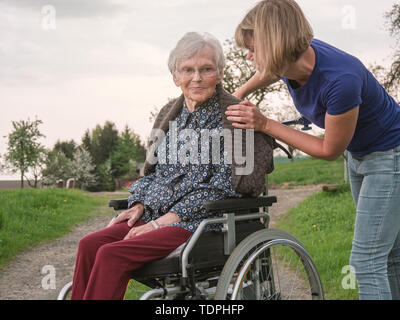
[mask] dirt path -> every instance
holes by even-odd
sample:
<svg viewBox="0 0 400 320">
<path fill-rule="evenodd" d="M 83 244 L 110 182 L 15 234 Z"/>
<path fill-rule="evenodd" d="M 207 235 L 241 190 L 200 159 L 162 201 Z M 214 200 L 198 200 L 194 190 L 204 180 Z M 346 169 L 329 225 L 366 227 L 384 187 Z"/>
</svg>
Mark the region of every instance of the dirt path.
<svg viewBox="0 0 400 320">
<path fill-rule="evenodd" d="M 77 245 L 80 239 L 87 234 L 103 227 L 108 223 L 113 212 L 109 207 L 101 209 L 110 212 L 110 216 L 100 216 L 78 226 L 69 234 L 52 242 L 39 245 L 17 255 L 13 261 L 4 269 L 0 272 L 0 300 L 5 300 L 9 299 L 18 300 L 52 300 L 56 298 L 61 288 L 68 282 L 72 280 L 75 257 Z M 322 188 L 314 186 L 288 190 L 284 189 L 276 189 L 270 190 L 270 194 L 277 196 L 278 202 L 270 208 L 270 212 L 271 219 L 270 226 L 273 227 L 276 220 L 290 208 L 295 206 L 300 202 Z M 50 288 L 46 290 L 42 288 L 42 282 L 49 273 L 49 269 L 43 268 L 46 266 L 53 266 L 56 273 L 55 289 Z M 50 283 L 45 281 L 45 285 Z"/>
</svg>

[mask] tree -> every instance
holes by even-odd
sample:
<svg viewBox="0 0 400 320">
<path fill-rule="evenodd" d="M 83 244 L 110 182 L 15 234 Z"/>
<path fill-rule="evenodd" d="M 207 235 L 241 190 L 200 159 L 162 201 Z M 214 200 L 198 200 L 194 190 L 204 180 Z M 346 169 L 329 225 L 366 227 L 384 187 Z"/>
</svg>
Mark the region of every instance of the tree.
<svg viewBox="0 0 400 320">
<path fill-rule="evenodd" d="M 68 159 L 73 160 L 73 155 L 77 147 L 76 143 L 75 142 L 72 138 L 70 141 L 62 141 L 58 140 L 54 146 L 53 151 L 60 151 L 64 153 Z"/>
<path fill-rule="evenodd" d="M 115 149 L 117 145 L 118 139 L 118 131 L 115 126 L 115 124 L 107 120 L 102 128 L 99 124 L 93 131 L 90 138 L 90 149 L 88 149 L 92 156 L 94 162 L 97 166 L 103 163 L 108 160 Z"/>
<path fill-rule="evenodd" d="M 75 179 L 75 181 L 79 183 L 82 189 L 88 189 L 92 187 L 97 184 L 98 178 L 95 172 L 95 166 L 92 158 L 89 152 L 84 148 L 77 148 L 73 155 L 73 159 L 71 163 L 71 177 Z"/>
<path fill-rule="evenodd" d="M 115 191 L 115 183 L 112 171 L 111 164 L 111 159 L 109 159 L 97 167 L 97 171 L 96 171 L 99 177 L 99 183 L 97 186 L 98 189 L 108 191 Z M 92 191 L 96 191 L 96 189 L 91 189 Z"/>
<path fill-rule="evenodd" d="M 7 152 L 5 156 L 5 160 L 8 168 L 14 173 L 19 171 L 21 179 L 21 189 L 24 185 L 24 179 L 29 170 L 36 167 L 40 164 L 44 149 L 38 140 L 44 136 L 38 128 L 42 121 L 38 119 L 32 121 L 28 120 L 12 121 L 13 131 L 8 136 L 8 143 Z"/>
<path fill-rule="evenodd" d="M 91 136 L 90 131 L 88 128 L 85 132 L 83 137 L 82 138 L 82 142 L 81 147 L 88 151 L 91 155 L 92 154 L 91 149 Z"/>
<path fill-rule="evenodd" d="M 71 177 L 71 161 L 63 152 L 55 150 L 57 151 L 48 151 L 45 162 L 45 166 L 42 172 L 42 181 L 43 185 L 48 186 L 52 186 L 56 184 L 59 179 L 65 181 Z"/>
<path fill-rule="evenodd" d="M 395 37 L 396 43 L 398 47 L 395 51 L 393 56 L 394 60 L 387 75 L 386 81 L 384 83 L 385 88 L 389 91 L 396 90 L 394 91 L 398 92 L 398 88 L 400 84 L 400 3 L 393 5 L 392 9 L 384 15 L 387 21 L 386 20 L 387 27 L 391 35 L 391 36 Z"/>
<path fill-rule="evenodd" d="M 33 161 L 30 171 L 32 177 L 31 179 L 27 176 L 25 176 L 27 182 L 29 186 L 33 188 L 37 188 L 39 180 L 40 180 L 42 175 L 42 171 L 44 167 L 46 158 L 46 150 L 42 147 L 39 151 L 38 156 L 35 161 Z"/>
<path fill-rule="evenodd" d="M 136 134 L 126 125 L 124 129 L 119 136 L 117 145 L 111 157 L 111 161 L 113 172 L 114 177 L 119 178 L 125 177 L 128 173 L 132 172 L 132 164 L 135 164 L 135 166 L 140 162 L 144 162 L 146 150 L 145 149 L 141 142 L 139 135 Z"/>
<path fill-rule="evenodd" d="M 126 125 L 123 131 L 120 134 L 113 123 L 107 120 L 104 125 L 96 125 L 94 130 L 86 130 L 80 147 L 88 151 L 92 157 L 95 168 L 95 172 L 98 178 L 98 184 L 90 186 L 90 191 L 112 190 L 115 189 L 115 178 L 134 178 L 129 176 L 134 170 L 138 163 L 144 162 L 146 150 L 142 144 L 139 135 L 135 134 L 133 130 Z"/>
<path fill-rule="evenodd" d="M 106 121 L 104 126 L 98 125 L 92 131 L 86 130 L 82 139 L 82 143 L 81 147 L 88 151 L 92 157 L 93 163 L 95 166 L 95 173 L 98 178 L 98 184 L 88 187 L 89 191 L 113 190 L 114 179 L 111 166 L 111 158 L 118 144 L 118 131 L 113 122 Z"/>
</svg>

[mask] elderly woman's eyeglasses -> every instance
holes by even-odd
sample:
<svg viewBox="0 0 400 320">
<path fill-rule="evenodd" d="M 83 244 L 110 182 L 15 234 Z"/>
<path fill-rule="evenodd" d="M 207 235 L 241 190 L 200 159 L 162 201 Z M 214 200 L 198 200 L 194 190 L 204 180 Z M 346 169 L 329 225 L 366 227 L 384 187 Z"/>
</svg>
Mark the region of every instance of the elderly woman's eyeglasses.
<svg viewBox="0 0 400 320">
<path fill-rule="evenodd" d="M 195 75 L 197 71 L 201 78 L 208 78 L 213 77 L 215 76 L 217 72 L 216 68 L 209 66 L 205 66 L 207 67 L 202 67 L 198 69 L 187 67 L 185 67 L 179 70 L 179 74 L 185 78 L 193 78 Z"/>
</svg>

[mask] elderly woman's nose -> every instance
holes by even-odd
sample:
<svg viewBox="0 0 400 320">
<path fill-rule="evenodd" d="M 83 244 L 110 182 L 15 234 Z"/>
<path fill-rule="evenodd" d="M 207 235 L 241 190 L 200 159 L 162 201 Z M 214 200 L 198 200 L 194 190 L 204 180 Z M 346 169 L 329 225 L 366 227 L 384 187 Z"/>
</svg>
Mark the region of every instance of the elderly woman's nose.
<svg viewBox="0 0 400 320">
<path fill-rule="evenodd" d="M 192 80 L 195 81 L 200 81 L 202 77 L 201 76 L 200 70 L 194 70 L 193 76 Z"/>
</svg>

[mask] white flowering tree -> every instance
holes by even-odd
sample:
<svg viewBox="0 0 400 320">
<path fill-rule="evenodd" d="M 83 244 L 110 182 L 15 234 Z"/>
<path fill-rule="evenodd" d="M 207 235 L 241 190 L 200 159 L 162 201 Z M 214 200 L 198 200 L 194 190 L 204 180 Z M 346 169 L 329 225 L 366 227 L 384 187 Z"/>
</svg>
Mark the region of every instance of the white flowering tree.
<svg viewBox="0 0 400 320">
<path fill-rule="evenodd" d="M 52 186 L 56 185 L 59 180 L 66 181 L 70 177 L 71 173 L 71 160 L 67 158 L 63 152 L 59 151 L 48 151 L 44 162 L 45 166 L 41 172 L 42 176 L 42 184 L 45 186 Z"/>
<path fill-rule="evenodd" d="M 71 177 L 75 179 L 75 181 L 79 183 L 82 189 L 86 189 L 91 186 L 95 185 L 98 181 L 98 177 L 95 173 L 95 166 L 92 158 L 90 154 L 86 149 L 82 148 L 77 148 L 73 155 L 73 159 L 71 162 Z"/>
</svg>

